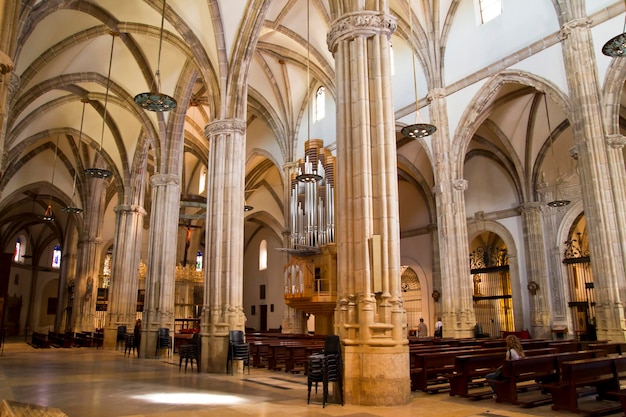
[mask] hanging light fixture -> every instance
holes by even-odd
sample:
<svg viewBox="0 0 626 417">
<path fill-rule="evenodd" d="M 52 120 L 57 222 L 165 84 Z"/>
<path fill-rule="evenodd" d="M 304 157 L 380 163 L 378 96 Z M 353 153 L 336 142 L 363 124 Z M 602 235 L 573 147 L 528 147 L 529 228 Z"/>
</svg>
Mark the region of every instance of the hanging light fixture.
<svg viewBox="0 0 626 417">
<path fill-rule="evenodd" d="M 164 26 L 164 19 L 166 7 L 166 0 L 163 0 L 163 6 L 161 24 L 158 56 L 157 63 L 157 70 L 155 74 L 156 88 L 156 92 L 152 91 L 138 94 L 134 97 L 134 101 L 144 109 L 147 110 L 157 112 L 164 112 L 174 109 L 177 105 L 176 100 L 172 97 L 160 92 L 161 88 L 160 71 L 160 65 Z"/>
<path fill-rule="evenodd" d="M 105 127 L 106 125 L 107 112 L 107 108 L 110 85 L 113 54 L 115 39 L 115 37 L 119 34 L 115 32 L 110 32 L 112 39 L 110 57 L 107 80 L 106 90 L 105 95 L 103 115 L 103 120 L 100 145 L 99 149 L 99 153 L 102 155 L 103 144 Z M 96 178 L 108 178 L 112 176 L 112 172 L 108 170 L 101 168 L 89 168 L 84 171 L 86 175 Z"/>
<path fill-rule="evenodd" d="M 557 208 L 566 206 L 570 204 L 570 200 L 560 198 L 559 183 L 558 176 L 559 178 L 559 171 L 558 166 L 555 159 L 554 152 L 554 141 L 550 122 L 547 101 L 547 95 L 543 92 L 544 98 L 544 103 L 547 121 L 551 154 L 552 164 L 556 169 L 555 186 L 555 192 L 554 199 L 546 204 L 551 207 Z"/>
<path fill-rule="evenodd" d="M 300 168 L 296 180 L 300 182 L 315 183 L 320 181 L 324 178 L 318 174 L 318 167 L 319 161 L 307 155 L 305 149 L 305 160 L 299 164 Z M 307 127 L 307 143 L 309 143 L 311 139 L 310 127 L 312 122 L 311 111 L 312 104 L 310 100 L 310 22 L 309 24 L 310 7 L 309 0 L 307 0 L 307 24 L 306 28 L 307 34 L 307 92 L 306 96 L 308 112 L 307 113 L 308 120 Z"/>
<path fill-rule="evenodd" d="M 54 214 L 51 206 L 52 198 L 52 190 L 51 190 L 47 207 L 44 213 L 41 217 L 42 221 L 51 222 L 55 220 Z M 58 151 L 58 145 L 59 139 L 57 135 L 55 146 L 55 151 L 51 179 L 51 187 L 55 186 L 54 185 L 55 170 Z"/>
<path fill-rule="evenodd" d="M 623 32 L 607 41 L 602 48 L 602 53 L 607 56 L 612 57 L 621 57 L 626 56 L 626 16 L 625 19 Z"/>
<path fill-rule="evenodd" d="M 414 43 L 412 40 L 413 35 L 412 10 L 410 0 L 408 0 L 409 26 L 410 28 L 409 41 L 411 45 L 411 55 L 413 71 L 413 78 L 415 95 L 416 111 L 416 123 L 406 126 L 401 129 L 401 133 L 405 136 L 415 139 L 429 136 L 435 133 L 436 127 L 431 124 L 421 122 L 421 119 L 419 115 L 419 102 L 417 78 L 416 59 L 416 53 Z"/>
<path fill-rule="evenodd" d="M 75 214 L 82 213 L 83 209 L 73 205 L 76 189 L 77 174 L 77 170 L 75 168 L 73 183 L 73 187 L 71 201 L 72 205 L 64 206 L 61 210 L 66 213 Z M 84 119 L 85 109 L 86 103 L 89 101 L 86 99 L 82 99 L 81 102 L 83 103 L 82 110 L 78 142 L 80 145 L 82 138 L 83 125 Z"/>
</svg>

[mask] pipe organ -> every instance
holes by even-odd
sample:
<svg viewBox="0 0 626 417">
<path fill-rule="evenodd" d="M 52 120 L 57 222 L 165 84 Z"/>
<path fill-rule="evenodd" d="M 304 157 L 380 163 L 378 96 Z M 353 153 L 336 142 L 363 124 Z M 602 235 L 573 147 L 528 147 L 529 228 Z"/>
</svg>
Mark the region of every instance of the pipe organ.
<svg viewBox="0 0 626 417">
<path fill-rule="evenodd" d="M 290 184 L 291 240 L 291 247 L 295 249 L 302 247 L 316 247 L 335 242 L 334 215 L 334 189 L 335 157 L 323 145 L 323 141 L 319 139 L 309 139 L 305 144 L 305 156 L 297 162 L 298 171 L 292 175 Z"/>
</svg>

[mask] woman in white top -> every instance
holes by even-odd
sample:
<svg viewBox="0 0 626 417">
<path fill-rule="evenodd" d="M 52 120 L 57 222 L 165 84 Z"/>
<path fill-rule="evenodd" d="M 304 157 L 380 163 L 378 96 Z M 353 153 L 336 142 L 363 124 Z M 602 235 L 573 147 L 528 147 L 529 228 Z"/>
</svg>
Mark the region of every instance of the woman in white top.
<svg viewBox="0 0 626 417">
<path fill-rule="evenodd" d="M 519 339 L 514 335 L 508 335 L 506 338 L 506 353 L 505 360 L 518 360 L 525 357 L 525 354 L 522 347 Z M 495 385 L 494 381 L 501 378 L 500 372 L 500 368 L 495 372 L 489 373 L 485 377 L 491 387 L 492 391 L 494 392 L 493 397 L 496 398 L 495 389 Z"/>
</svg>

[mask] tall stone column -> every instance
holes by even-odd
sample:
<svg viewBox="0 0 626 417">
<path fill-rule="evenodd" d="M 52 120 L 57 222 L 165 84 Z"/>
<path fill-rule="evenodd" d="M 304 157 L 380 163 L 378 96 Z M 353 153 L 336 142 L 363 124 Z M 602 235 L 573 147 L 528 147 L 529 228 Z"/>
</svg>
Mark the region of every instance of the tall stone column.
<svg viewBox="0 0 626 417">
<path fill-rule="evenodd" d="M 54 328 L 54 332 L 63 332 L 69 327 L 69 323 L 65 323 L 65 328 L 61 329 L 66 313 L 67 301 L 66 297 L 68 296 L 67 283 L 75 276 L 77 255 L 76 252 L 76 243 L 78 236 L 76 229 L 72 228 L 66 235 L 65 239 L 62 246 L 62 255 L 61 268 L 59 278 L 59 284 L 57 290 L 57 309 L 55 317 Z"/>
<path fill-rule="evenodd" d="M 4 172 L 4 149 L 6 130 L 6 124 L 8 113 L 8 104 L 12 95 L 9 90 L 17 77 L 13 72 L 14 64 L 12 58 L 16 45 L 17 36 L 19 31 L 17 29 L 21 2 L 9 1 L 0 1 L 0 153 L 3 157 L 0 160 L 0 174 Z"/>
<path fill-rule="evenodd" d="M 89 176 L 87 180 L 88 188 L 88 203 L 83 214 L 84 228 L 80 233 L 77 257 L 78 261 L 74 292 L 74 299 L 72 311 L 72 328 L 74 332 L 87 331 L 94 332 L 95 324 L 95 305 L 96 291 L 98 287 L 102 250 L 102 230 L 104 218 L 106 180 Z"/>
<path fill-rule="evenodd" d="M 626 144 L 626 137 L 617 133 L 616 135 L 608 135 L 606 139 L 609 174 L 611 179 L 613 196 L 614 201 L 618 202 L 622 202 L 626 201 L 626 169 L 624 163 L 623 148 Z M 619 242 L 621 242 L 621 258 L 626 260 L 626 205 L 622 204 L 616 204 L 616 209 L 615 213 L 618 226 L 618 232 L 620 237 Z M 617 281 L 617 286 L 620 291 L 620 296 L 621 300 L 626 300 L 626 276 L 616 277 Z"/>
<path fill-rule="evenodd" d="M 624 209 L 619 207 L 623 202 L 614 200 L 613 187 L 609 168 L 609 160 L 606 146 L 600 99 L 599 82 L 596 66 L 588 64 L 595 61 L 594 44 L 590 27 L 591 22 L 582 16 L 576 16 L 564 25 L 561 30 L 562 45 L 565 67 L 570 94 L 574 140 L 578 151 L 579 170 L 588 234 L 596 297 L 597 333 L 599 339 L 618 341 L 626 340 L 624 303 L 620 294 L 620 284 L 623 288 L 625 273 L 624 266 L 625 262 L 620 242 L 620 233 L 616 213 Z M 571 7 L 570 13 L 584 14 L 584 7 Z"/>
<path fill-rule="evenodd" d="M 336 222 L 338 302 L 335 314 L 335 325 L 343 343 L 344 361 L 344 396 L 347 403 L 363 405 L 400 405 L 410 402 L 410 386 L 406 332 L 406 314 L 401 301 L 397 169 L 397 164 L 390 67 L 390 38 L 396 27 L 396 18 L 390 15 L 386 2 L 344 2 L 335 7 L 336 15 L 326 41 L 335 58 L 337 79 L 337 201 Z"/>
<path fill-rule="evenodd" d="M 156 352 L 157 334 L 159 328 L 168 328 L 172 339 L 174 335 L 176 246 L 178 228 L 180 193 L 180 176 L 172 174 L 155 174 L 150 179 L 150 184 L 152 188 L 152 207 L 150 221 L 150 231 L 148 252 L 145 301 L 143 314 L 141 343 L 139 353 L 141 357 L 154 357 Z"/>
<path fill-rule="evenodd" d="M 473 288 L 468 260 L 469 250 L 464 193 L 467 188 L 467 180 L 455 177 L 458 173 L 459 160 L 451 160 L 450 132 L 448 122 L 446 96 L 444 88 L 430 90 L 428 97 L 431 102 L 430 107 L 431 120 L 437 127 L 437 131 L 432 138 L 432 146 L 435 159 L 435 185 L 434 190 L 437 209 L 437 229 L 442 292 L 441 297 L 443 326 L 446 337 L 473 337 L 473 328 L 476 323 L 472 296 Z"/>
<path fill-rule="evenodd" d="M 137 313 L 136 308 L 139 276 L 138 269 L 141 247 L 137 243 L 142 241 L 143 221 L 146 211 L 142 206 L 125 204 L 116 207 L 115 212 L 117 213 L 115 239 L 109 294 L 109 301 L 104 346 L 108 348 L 116 348 L 117 326 L 125 325 L 128 331 L 132 331 Z"/>
<path fill-rule="evenodd" d="M 551 315 L 549 303 L 549 284 L 546 267 L 547 261 L 545 254 L 546 252 L 543 236 L 542 210 L 543 204 L 535 202 L 521 204 L 520 208 L 524 233 L 524 241 L 526 254 L 526 267 L 528 279 L 530 295 L 529 299 L 530 303 L 530 307 L 531 333 L 533 337 L 550 339 L 552 337 L 551 332 Z"/>
<path fill-rule="evenodd" d="M 229 330 L 244 330 L 246 319 L 243 306 L 243 252 L 244 236 L 243 232 L 245 171 L 245 121 L 236 119 L 227 119 L 211 122 L 205 128 L 205 136 L 210 142 L 209 153 L 207 198 L 206 247 L 208 263 L 205 274 L 204 303 L 201 322 L 202 344 L 201 367 L 203 371 L 224 373 L 227 356 Z"/>
</svg>

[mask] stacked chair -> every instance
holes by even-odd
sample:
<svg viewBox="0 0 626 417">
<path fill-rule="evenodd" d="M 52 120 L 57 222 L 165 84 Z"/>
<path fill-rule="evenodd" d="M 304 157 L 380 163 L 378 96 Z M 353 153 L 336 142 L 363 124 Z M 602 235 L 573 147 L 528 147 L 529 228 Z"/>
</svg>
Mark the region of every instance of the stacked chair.
<svg viewBox="0 0 626 417">
<path fill-rule="evenodd" d="M 171 338 L 169 332 L 169 328 L 159 328 L 157 334 L 157 341 L 156 346 L 155 357 L 159 358 L 160 350 L 163 349 L 168 349 L 168 358 L 170 355 L 172 347 L 172 343 Z"/>
<path fill-rule="evenodd" d="M 119 348 L 120 346 L 125 344 L 126 340 L 127 327 L 124 325 L 122 325 L 117 327 L 116 346 L 116 348 Z"/>
<path fill-rule="evenodd" d="M 248 374 L 250 374 L 250 349 L 249 344 L 244 341 L 244 332 L 240 330 L 231 330 L 229 333 L 229 346 L 226 367 L 226 372 L 233 374 L 233 360 L 243 360 L 243 370 L 244 374 L 246 365 L 248 369 Z"/>
<path fill-rule="evenodd" d="M 186 373 L 188 363 L 191 362 L 191 368 L 193 371 L 193 364 L 195 359 L 197 371 L 200 372 L 199 360 L 200 354 L 201 341 L 199 332 L 197 332 L 192 335 L 191 343 L 187 344 L 183 344 L 179 346 L 178 350 L 179 354 L 179 373 L 182 366 L 183 358 L 185 361 L 185 371 Z"/>
<path fill-rule="evenodd" d="M 325 407 L 329 394 L 329 383 L 332 382 L 336 383 L 336 388 L 338 391 L 342 406 L 344 404 L 343 397 L 343 366 L 339 336 L 333 335 L 328 335 L 325 340 L 324 351 L 309 356 L 307 370 L 307 378 L 308 394 L 307 405 L 310 401 L 310 394 L 313 383 L 315 383 L 316 394 L 319 381 L 323 383 L 323 407 Z"/>
</svg>

